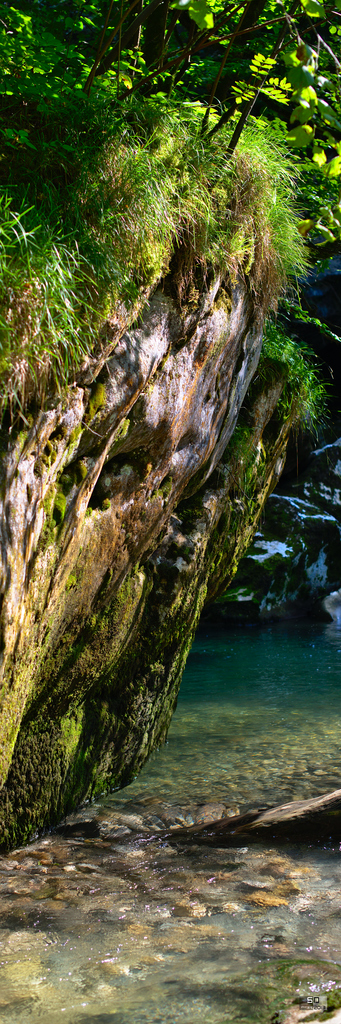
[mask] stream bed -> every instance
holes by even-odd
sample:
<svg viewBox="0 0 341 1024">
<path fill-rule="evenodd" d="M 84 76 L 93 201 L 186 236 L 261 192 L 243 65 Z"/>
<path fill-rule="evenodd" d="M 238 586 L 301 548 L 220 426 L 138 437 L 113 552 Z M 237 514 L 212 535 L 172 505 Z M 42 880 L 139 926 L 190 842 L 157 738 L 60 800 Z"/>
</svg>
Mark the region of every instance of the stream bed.
<svg viewBox="0 0 341 1024">
<path fill-rule="evenodd" d="M 0 859 L 0 1020 L 5 1022 L 85 1024 L 224 1024 L 289 1024 L 311 1018 L 340 1020 L 341 992 L 341 843 L 331 840 L 307 844 L 289 842 L 230 846 L 220 838 L 208 844 L 204 839 L 172 835 L 175 830 L 255 808 L 318 795 L 341 787 L 341 628 L 334 624 L 303 622 L 233 630 L 202 623 L 190 655 L 166 746 L 154 753 L 138 778 L 127 788 L 84 806 L 58 829 Z M 321 1012 L 328 1005 L 328 1019 Z"/>
</svg>

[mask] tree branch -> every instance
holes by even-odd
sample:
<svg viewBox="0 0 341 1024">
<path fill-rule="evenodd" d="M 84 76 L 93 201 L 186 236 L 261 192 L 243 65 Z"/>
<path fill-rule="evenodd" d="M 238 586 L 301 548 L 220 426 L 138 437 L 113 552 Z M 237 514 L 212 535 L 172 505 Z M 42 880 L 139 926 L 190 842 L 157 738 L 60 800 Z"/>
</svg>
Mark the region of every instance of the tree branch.
<svg viewBox="0 0 341 1024">
<path fill-rule="evenodd" d="M 244 109 L 234 131 L 227 151 L 227 155 L 232 156 L 249 116 L 268 77 L 270 70 L 268 70 L 262 77 L 253 97 L 249 100 Z M 285 15 L 285 23 L 275 44 L 271 52 L 272 60 L 276 57 L 282 46 L 288 27 L 288 23 L 287 18 L 291 19 L 296 10 L 299 5 L 299 0 L 294 0 L 288 15 Z M 210 138 L 223 127 L 227 119 L 224 113 L 218 123 L 211 131 L 209 135 Z"/>
<path fill-rule="evenodd" d="M 131 26 L 124 33 L 121 40 L 121 46 L 124 50 L 139 27 L 145 24 L 155 10 L 159 7 L 163 0 L 151 0 L 151 3 L 147 5 L 138 17 L 134 19 Z M 112 65 L 116 61 L 118 54 L 118 42 L 100 63 L 95 73 L 96 77 L 105 73 Z M 136 0 L 132 6 L 136 6 L 139 0 Z M 122 20 L 128 16 L 128 11 Z M 112 34 L 110 42 L 114 38 Z M 118 29 L 116 28 L 116 35 Z"/>
</svg>

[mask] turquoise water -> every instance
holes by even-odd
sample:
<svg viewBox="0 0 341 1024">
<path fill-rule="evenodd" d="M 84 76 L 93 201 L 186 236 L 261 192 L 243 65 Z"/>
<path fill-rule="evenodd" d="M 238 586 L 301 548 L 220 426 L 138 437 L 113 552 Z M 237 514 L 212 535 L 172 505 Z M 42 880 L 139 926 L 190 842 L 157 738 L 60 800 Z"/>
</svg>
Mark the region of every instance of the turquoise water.
<svg viewBox="0 0 341 1024">
<path fill-rule="evenodd" d="M 260 802 L 272 804 L 286 799 L 307 798 L 341 786 L 341 628 L 333 624 L 303 622 L 233 630 L 202 625 L 188 659 L 176 712 L 173 719 L 166 746 L 156 753 L 128 792 L 142 793 L 145 788 L 172 800 L 179 800 L 179 793 L 187 801 L 223 800 L 244 809 Z"/>
<path fill-rule="evenodd" d="M 81 809 L 66 822 L 68 827 L 47 835 L 0 859 L 0 1020 L 5 1022 L 85 1024 L 228 1024 L 270 1024 L 277 1012 L 276 1024 L 295 1024 L 305 1018 L 297 998 L 319 996 L 321 1009 L 329 995 L 341 988 L 341 854 L 338 842 L 279 843 L 275 840 L 230 848 L 219 839 L 215 847 L 172 838 L 171 828 L 204 822 L 245 809 L 319 794 L 341 786 L 341 767 L 341 630 L 333 624 L 298 623 L 230 631 L 202 625 L 188 662 L 167 744 L 154 754 L 132 786 Z"/>
</svg>

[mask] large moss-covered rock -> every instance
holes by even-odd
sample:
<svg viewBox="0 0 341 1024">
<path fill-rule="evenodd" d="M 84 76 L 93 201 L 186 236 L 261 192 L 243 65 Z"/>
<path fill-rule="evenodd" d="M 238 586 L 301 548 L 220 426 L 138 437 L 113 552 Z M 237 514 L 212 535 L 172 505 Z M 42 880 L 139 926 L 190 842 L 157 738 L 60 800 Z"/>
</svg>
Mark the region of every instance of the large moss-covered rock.
<svg viewBox="0 0 341 1024">
<path fill-rule="evenodd" d="M 1 660 L 2 682 L 0 718 L 1 751 L 0 844 L 7 846 L 27 838 L 33 830 L 53 823 L 84 799 L 130 781 L 155 746 L 165 738 L 177 696 L 185 660 L 205 599 L 215 594 L 233 571 L 253 534 L 266 497 L 280 476 L 290 422 L 277 426 L 267 445 L 262 443 L 263 432 L 275 410 L 283 386 L 277 375 L 275 383 L 268 382 L 248 411 L 244 457 L 229 445 L 259 359 L 263 332 L 249 288 L 241 281 L 223 289 L 217 279 L 192 307 L 181 312 L 168 291 L 156 290 L 137 325 L 117 332 L 109 350 L 86 368 L 63 396 L 52 395 L 20 433 L 1 433 Z M 248 473 L 248 498 L 243 476 Z"/>
<path fill-rule="evenodd" d="M 240 619 L 262 620 L 291 617 L 308 614 L 328 614 L 333 618 L 341 618 L 341 595 L 339 591 L 341 583 L 341 438 L 312 453 L 307 469 L 298 480 L 281 484 L 269 499 L 261 529 L 257 533 L 248 553 L 241 563 L 232 588 L 222 596 L 213 614 Z"/>
</svg>

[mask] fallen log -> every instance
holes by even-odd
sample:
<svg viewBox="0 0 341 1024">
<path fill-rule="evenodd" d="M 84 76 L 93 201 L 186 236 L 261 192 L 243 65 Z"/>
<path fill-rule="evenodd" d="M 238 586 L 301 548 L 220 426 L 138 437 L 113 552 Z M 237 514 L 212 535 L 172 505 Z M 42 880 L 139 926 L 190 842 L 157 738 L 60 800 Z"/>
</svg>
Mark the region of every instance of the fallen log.
<svg viewBox="0 0 341 1024">
<path fill-rule="evenodd" d="M 337 840 L 341 838 L 341 788 L 318 797 L 305 800 L 298 800 L 271 807 L 252 810 L 244 814 L 222 819 L 206 824 L 170 830 L 166 833 L 158 833 L 169 841 L 193 840 L 197 842 L 206 842 L 214 845 L 217 841 L 231 845 L 238 845 L 241 839 L 247 839 L 249 842 L 271 838 L 297 842 L 314 841 L 325 839 Z"/>
</svg>

